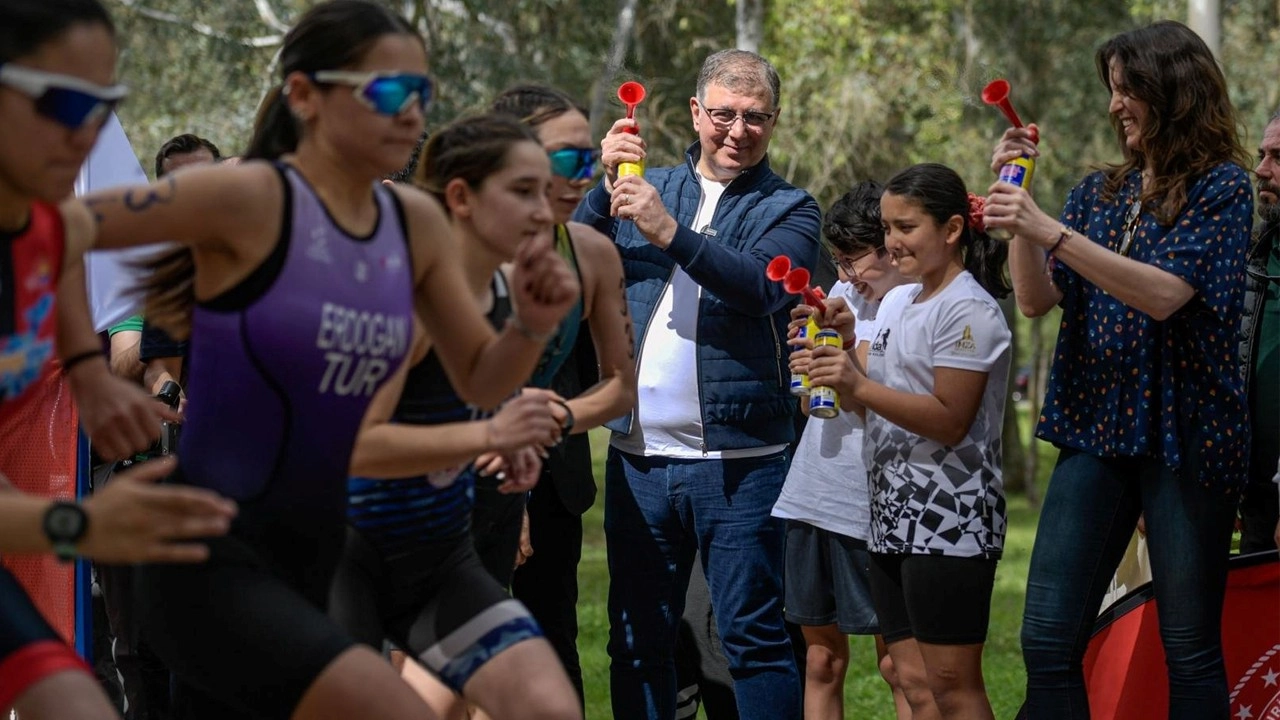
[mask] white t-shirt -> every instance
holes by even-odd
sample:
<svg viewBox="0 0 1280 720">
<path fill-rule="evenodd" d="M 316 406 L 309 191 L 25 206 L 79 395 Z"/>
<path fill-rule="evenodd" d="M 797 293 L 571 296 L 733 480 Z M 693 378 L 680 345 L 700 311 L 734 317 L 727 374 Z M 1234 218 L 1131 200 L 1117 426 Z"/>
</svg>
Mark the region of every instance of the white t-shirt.
<svg viewBox="0 0 1280 720">
<path fill-rule="evenodd" d="M 869 537 L 870 506 L 867 473 L 863 458 L 863 420 L 857 413 L 842 411 L 835 417 L 825 420 L 811 416 L 807 422 L 778 500 L 772 510 L 773 517 L 802 521 L 819 528 L 864 541 Z M 832 286 L 829 296 L 846 298 L 856 318 L 856 342 L 868 341 L 873 335 L 878 304 L 865 302 L 853 289 L 852 284 L 839 281 Z"/>
<path fill-rule="evenodd" d="M 785 445 L 721 451 L 705 451 L 704 444 L 696 355 L 697 349 L 696 328 L 701 287 L 677 264 L 642 338 L 637 369 L 637 402 L 630 434 L 613 433 L 610 444 L 619 450 L 636 455 L 699 459 L 728 459 L 769 455 L 782 451 Z M 691 228 L 700 231 L 710 225 L 727 184 L 699 177 L 703 194 Z"/>
<path fill-rule="evenodd" d="M 871 549 L 876 552 L 999 558 L 1006 533 L 1006 510 L 1001 471 L 1001 438 L 1012 336 L 998 304 L 968 272 L 962 272 L 935 296 L 921 303 L 913 302 L 922 290 L 919 285 L 897 287 L 886 296 L 868 355 L 868 377 L 895 390 L 918 394 L 933 393 L 935 367 L 988 372 L 987 384 L 979 410 L 964 440 L 950 447 L 899 428 L 869 409 L 866 416 L 865 449 L 872 491 Z"/>
</svg>

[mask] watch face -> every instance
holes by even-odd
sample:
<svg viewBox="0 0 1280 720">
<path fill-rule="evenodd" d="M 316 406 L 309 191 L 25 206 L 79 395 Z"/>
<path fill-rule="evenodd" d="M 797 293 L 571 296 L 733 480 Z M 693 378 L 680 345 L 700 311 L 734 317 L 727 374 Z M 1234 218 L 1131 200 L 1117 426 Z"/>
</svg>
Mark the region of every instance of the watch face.
<svg viewBox="0 0 1280 720">
<path fill-rule="evenodd" d="M 46 517 L 46 529 L 51 538 L 77 540 L 84 530 L 85 519 L 83 511 L 75 505 L 59 505 L 50 509 Z"/>
</svg>

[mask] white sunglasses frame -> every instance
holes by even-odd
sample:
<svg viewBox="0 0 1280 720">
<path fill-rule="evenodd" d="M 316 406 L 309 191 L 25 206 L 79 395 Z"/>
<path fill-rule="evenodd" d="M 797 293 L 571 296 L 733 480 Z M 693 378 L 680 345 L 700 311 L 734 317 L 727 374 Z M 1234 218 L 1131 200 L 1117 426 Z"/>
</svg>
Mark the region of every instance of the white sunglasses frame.
<svg viewBox="0 0 1280 720">
<path fill-rule="evenodd" d="M 417 75 L 416 73 L 381 71 L 366 72 L 335 70 L 321 70 L 309 74 L 310 78 L 317 83 L 330 83 L 351 86 L 356 91 L 354 95 L 359 102 L 375 113 L 382 114 L 375 105 L 360 91 L 370 83 L 381 78 L 409 75 Z M 404 113 L 416 102 L 422 104 L 420 97 L 421 93 L 413 92 L 408 96 L 396 115 Z M 429 90 L 434 91 L 434 82 L 426 75 Z M 432 98 L 428 97 L 426 104 L 430 104 Z"/>
<path fill-rule="evenodd" d="M 129 91 L 128 87 L 122 84 L 103 86 L 69 75 L 38 70 L 11 63 L 0 64 L 0 83 L 15 89 L 34 99 L 41 97 L 50 88 L 71 90 L 83 93 L 104 102 L 118 102 L 126 97 Z"/>
</svg>

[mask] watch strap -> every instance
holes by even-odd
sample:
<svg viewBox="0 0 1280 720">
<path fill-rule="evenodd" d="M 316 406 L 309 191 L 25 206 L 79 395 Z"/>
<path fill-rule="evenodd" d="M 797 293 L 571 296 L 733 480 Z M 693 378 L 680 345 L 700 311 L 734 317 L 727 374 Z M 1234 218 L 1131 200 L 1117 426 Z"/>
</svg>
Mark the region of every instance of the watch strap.
<svg viewBox="0 0 1280 720">
<path fill-rule="evenodd" d="M 43 530 L 50 543 L 53 554 L 62 562 L 70 562 L 78 557 L 77 546 L 78 541 L 83 538 L 88 528 L 88 518 L 83 508 L 75 502 L 56 501 L 46 510 L 43 520 Z M 76 518 L 69 526 L 66 522 L 66 518 Z"/>
</svg>

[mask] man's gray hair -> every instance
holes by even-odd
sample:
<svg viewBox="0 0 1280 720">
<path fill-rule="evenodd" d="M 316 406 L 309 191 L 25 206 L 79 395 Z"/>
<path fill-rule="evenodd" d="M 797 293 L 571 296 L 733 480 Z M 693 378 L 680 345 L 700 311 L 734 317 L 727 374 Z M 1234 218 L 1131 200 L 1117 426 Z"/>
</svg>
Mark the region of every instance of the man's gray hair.
<svg viewBox="0 0 1280 720">
<path fill-rule="evenodd" d="M 714 53 L 705 60 L 698 77 L 696 91 L 699 102 L 704 102 L 707 87 L 714 84 L 738 94 L 752 94 L 767 90 L 772 100 L 772 110 L 777 110 L 780 102 L 780 78 L 775 68 L 768 60 L 753 52 L 735 49 L 729 49 Z"/>
</svg>

